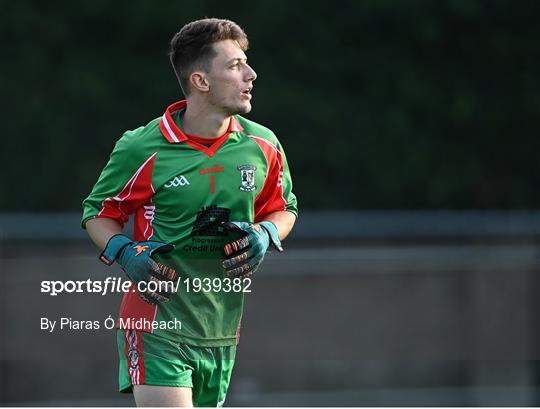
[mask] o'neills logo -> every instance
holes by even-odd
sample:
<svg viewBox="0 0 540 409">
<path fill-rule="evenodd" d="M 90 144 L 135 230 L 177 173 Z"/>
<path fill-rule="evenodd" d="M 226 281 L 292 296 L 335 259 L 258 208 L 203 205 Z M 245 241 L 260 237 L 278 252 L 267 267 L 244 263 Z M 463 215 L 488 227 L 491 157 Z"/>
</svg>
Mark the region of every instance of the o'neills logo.
<svg viewBox="0 0 540 409">
<path fill-rule="evenodd" d="M 166 188 L 176 187 L 181 186 L 185 186 L 190 184 L 186 177 L 182 175 L 179 176 L 181 177 L 176 177 L 171 180 L 166 184 L 163 186 Z"/>
<path fill-rule="evenodd" d="M 205 168 L 200 170 L 199 173 L 200 174 L 202 175 L 203 174 L 220 172 L 224 172 L 224 168 L 221 165 L 217 164 L 210 168 Z"/>
</svg>

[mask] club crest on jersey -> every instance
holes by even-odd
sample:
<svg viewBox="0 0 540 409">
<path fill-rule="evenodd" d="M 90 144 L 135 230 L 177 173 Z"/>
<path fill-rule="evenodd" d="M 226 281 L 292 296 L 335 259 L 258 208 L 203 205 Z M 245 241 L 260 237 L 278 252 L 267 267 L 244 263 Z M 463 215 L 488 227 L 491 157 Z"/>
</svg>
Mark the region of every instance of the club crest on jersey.
<svg viewBox="0 0 540 409">
<path fill-rule="evenodd" d="M 241 174 L 241 184 L 239 187 L 240 190 L 246 192 L 251 192 L 256 189 L 255 180 L 255 176 L 256 166 L 252 165 L 242 165 L 237 167 Z"/>
<path fill-rule="evenodd" d="M 176 187 L 181 186 L 189 185 L 190 184 L 186 177 L 182 175 L 179 177 L 175 177 L 163 186 L 166 188 Z"/>
</svg>

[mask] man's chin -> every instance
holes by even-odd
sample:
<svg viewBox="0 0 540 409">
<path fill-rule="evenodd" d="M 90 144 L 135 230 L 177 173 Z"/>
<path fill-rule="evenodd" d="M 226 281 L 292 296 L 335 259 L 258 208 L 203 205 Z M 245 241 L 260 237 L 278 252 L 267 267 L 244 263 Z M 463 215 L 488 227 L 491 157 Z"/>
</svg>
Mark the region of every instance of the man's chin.
<svg viewBox="0 0 540 409">
<path fill-rule="evenodd" d="M 243 104 L 230 109 L 229 111 L 230 111 L 229 115 L 235 115 L 240 114 L 240 115 L 249 113 L 252 109 L 251 103 L 249 102 Z"/>
</svg>

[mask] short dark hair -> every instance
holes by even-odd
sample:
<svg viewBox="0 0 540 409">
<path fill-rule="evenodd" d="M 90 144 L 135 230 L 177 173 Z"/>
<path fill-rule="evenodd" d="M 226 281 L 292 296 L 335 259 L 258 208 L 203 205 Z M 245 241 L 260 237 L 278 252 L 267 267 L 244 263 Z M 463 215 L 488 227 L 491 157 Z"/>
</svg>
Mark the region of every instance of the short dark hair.
<svg viewBox="0 0 540 409">
<path fill-rule="evenodd" d="M 239 25 L 232 21 L 224 19 L 210 18 L 206 18 L 191 22 L 182 27 L 180 31 L 174 35 L 170 43 L 169 57 L 174 70 L 184 93 L 187 97 L 190 91 L 189 77 L 193 71 L 200 69 L 206 72 L 210 71 L 212 60 L 216 54 L 212 46 L 216 42 L 224 40 L 235 40 L 243 51 L 248 50 L 248 41 L 247 36 L 243 30 Z"/>
</svg>

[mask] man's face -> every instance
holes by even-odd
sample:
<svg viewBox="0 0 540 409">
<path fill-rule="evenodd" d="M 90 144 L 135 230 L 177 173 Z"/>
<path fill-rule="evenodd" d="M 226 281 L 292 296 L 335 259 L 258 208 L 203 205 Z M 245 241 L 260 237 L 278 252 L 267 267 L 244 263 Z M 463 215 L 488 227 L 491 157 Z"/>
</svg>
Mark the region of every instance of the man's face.
<svg viewBox="0 0 540 409">
<path fill-rule="evenodd" d="M 217 55 L 213 59 L 211 65 L 211 69 L 207 76 L 209 83 L 209 100 L 212 105 L 221 110 L 227 115 L 244 114 L 251 111 L 251 91 L 253 87 L 253 82 L 257 76 L 255 72 L 247 63 L 247 59 L 245 54 L 234 40 L 223 40 L 212 45 Z"/>
</svg>

